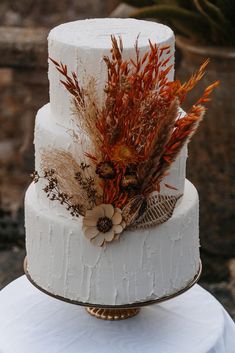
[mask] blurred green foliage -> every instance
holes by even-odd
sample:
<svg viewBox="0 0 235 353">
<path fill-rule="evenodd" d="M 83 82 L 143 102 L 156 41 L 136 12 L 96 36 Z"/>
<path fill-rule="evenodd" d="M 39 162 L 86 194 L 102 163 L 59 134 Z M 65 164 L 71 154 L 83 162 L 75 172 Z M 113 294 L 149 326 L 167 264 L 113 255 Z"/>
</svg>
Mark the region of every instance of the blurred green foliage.
<svg viewBox="0 0 235 353">
<path fill-rule="evenodd" d="M 137 11 L 133 13 L 132 17 L 139 18 L 149 18 L 158 20 L 172 27 L 175 32 L 186 37 L 199 44 L 215 45 L 222 46 L 235 46 L 235 0 L 125 0 L 126 3 L 138 7 Z"/>
</svg>

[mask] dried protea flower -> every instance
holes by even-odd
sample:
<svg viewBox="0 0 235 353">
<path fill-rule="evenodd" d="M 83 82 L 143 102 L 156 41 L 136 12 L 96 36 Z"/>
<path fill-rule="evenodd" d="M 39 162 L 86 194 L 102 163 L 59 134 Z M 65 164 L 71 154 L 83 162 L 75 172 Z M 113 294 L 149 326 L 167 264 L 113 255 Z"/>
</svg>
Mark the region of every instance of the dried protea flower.
<svg viewBox="0 0 235 353">
<path fill-rule="evenodd" d="M 98 174 L 100 178 L 107 179 L 114 179 L 116 175 L 116 171 L 114 165 L 111 161 L 107 161 L 105 162 L 101 162 L 97 165 L 96 169 L 96 173 Z"/>
<path fill-rule="evenodd" d="M 131 172 L 129 173 L 125 173 L 121 180 L 121 188 L 124 190 L 130 191 L 133 190 L 138 190 L 140 186 L 136 173 Z"/>
<path fill-rule="evenodd" d="M 122 212 L 119 208 L 115 208 L 110 204 L 100 204 L 102 205 L 95 206 L 92 210 L 88 210 L 85 215 L 83 219 L 83 230 L 86 237 L 95 245 L 99 246 L 103 246 L 105 242 L 110 242 L 118 238 L 123 231 L 126 225 L 123 219 Z"/>
<path fill-rule="evenodd" d="M 110 152 L 111 152 L 112 159 L 126 166 L 130 164 L 132 164 L 138 162 L 138 158 L 139 158 L 135 149 L 131 144 L 129 145 L 125 143 L 121 142 L 119 143 L 118 143 L 112 147 Z"/>
</svg>

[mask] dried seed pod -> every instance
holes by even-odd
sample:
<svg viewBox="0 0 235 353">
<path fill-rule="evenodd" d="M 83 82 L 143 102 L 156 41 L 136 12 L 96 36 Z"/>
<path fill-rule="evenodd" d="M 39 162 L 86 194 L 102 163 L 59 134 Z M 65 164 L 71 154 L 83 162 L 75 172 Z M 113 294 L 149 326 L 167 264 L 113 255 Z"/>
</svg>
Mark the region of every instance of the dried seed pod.
<svg viewBox="0 0 235 353">
<path fill-rule="evenodd" d="M 130 174 L 126 174 L 122 177 L 121 182 L 121 189 L 128 191 L 134 190 L 138 190 L 140 187 L 140 185 L 136 174 L 134 173 Z"/>
<path fill-rule="evenodd" d="M 98 174 L 100 178 L 105 179 L 114 179 L 116 175 L 116 171 L 113 162 L 109 161 L 105 162 L 101 162 L 97 165 L 96 170 L 96 174 Z"/>
<path fill-rule="evenodd" d="M 123 217 L 125 221 L 127 226 L 128 226 L 134 223 L 145 211 L 147 206 L 147 202 L 145 197 L 142 195 L 137 195 L 130 199 L 130 200 L 125 206 L 122 211 Z"/>
</svg>

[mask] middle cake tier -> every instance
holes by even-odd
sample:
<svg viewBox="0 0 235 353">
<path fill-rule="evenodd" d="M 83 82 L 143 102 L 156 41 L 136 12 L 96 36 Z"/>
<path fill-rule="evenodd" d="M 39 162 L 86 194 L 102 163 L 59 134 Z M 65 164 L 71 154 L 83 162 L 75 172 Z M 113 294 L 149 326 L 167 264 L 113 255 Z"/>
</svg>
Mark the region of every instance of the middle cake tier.
<svg viewBox="0 0 235 353">
<path fill-rule="evenodd" d="M 78 133 L 75 137 L 74 131 L 66 128 L 53 119 L 50 108 L 50 104 L 47 104 L 38 111 L 35 126 L 35 135 L 34 139 L 35 147 L 35 169 L 41 174 L 43 173 L 42 166 L 42 157 L 45 152 L 50 154 L 54 150 L 62 150 L 70 153 L 76 161 L 85 159 L 85 152 L 89 151 L 89 139 L 82 133 Z M 176 160 L 171 166 L 166 177 L 165 177 L 161 183 L 161 194 L 182 195 L 184 191 L 186 168 L 187 150 L 187 146 L 184 146 Z M 43 187 L 43 182 L 41 179 L 36 185 L 36 190 L 38 197 L 43 199 L 48 203 L 45 193 L 42 191 Z M 62 207 L 56 203 L 52 203 L 52 207 L 58 208 L 65 216 L 68 212 Z M 169 185 L 175 188 L 171 189 L 164 185 Z M 184 114 L 182 110 L 180 114 Z"/>
</svg>

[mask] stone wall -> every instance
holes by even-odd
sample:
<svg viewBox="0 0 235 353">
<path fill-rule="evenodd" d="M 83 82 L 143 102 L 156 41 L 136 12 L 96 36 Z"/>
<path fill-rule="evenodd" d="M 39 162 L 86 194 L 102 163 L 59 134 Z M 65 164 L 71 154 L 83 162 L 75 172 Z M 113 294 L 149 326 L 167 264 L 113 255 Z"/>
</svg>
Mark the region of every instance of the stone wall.
<svg viewBox="0 0 235 353">
<path fill-rule="evenodd" d="M 47 36 L 50 28 L 63 22 L 83 18 L 107 16 L 117 3 L 117 0 L 82 0 L 49 0 L 45 1 L 39 0 L 23 0 L 19 1 L 7 0 L 1 0 L 0 5 L 0 57 L 0 178 L 0 245 L 2 239 L 13 238 L 13 228 L 10 222 L 9 211 L 15 224 L 15 218 L 23 204 L 23 198 L 25 190 L 30 181 L 29 174 L 34 169 L 33 142 L 33 130 L 35 114 L 40 107 L 48 101 L 47 58 Z"/>
<path fill-rule="evenodd" d="M 29 174 L 33 169 L 33 130 L 34 120 L 37 109 L 48 101 L 47 58 L 47 46 L 46 41 L 48 30 L 43 28 L 38 29 L 14 27 L 0 27 L 0 127 L 0 208 L 2 212 L 0 219 L 0 239 L 7 239 L 7 233 L 12 240 L 12 234 L 13 228 L 10 221 L 9 212 L 11 212 L 14 223 L 16 215 L 22 207 L 24 192 L 30 180 Z M 4 220 L 8 218 L 8 223 Z M 2 230 L 5 234 L 1 234 Z"/>
<path fill-rule="evenodd" d="M 114 9 L 119 0 L 49 0 L 45 1 L 39 0 L 1 0 L 0 7 L 0 21 L 1 25 L 14 26 L 42 26 L 51 27 L 59 23 L 82 18 L 97 17 L 106 17 Z"/>
</svg>

